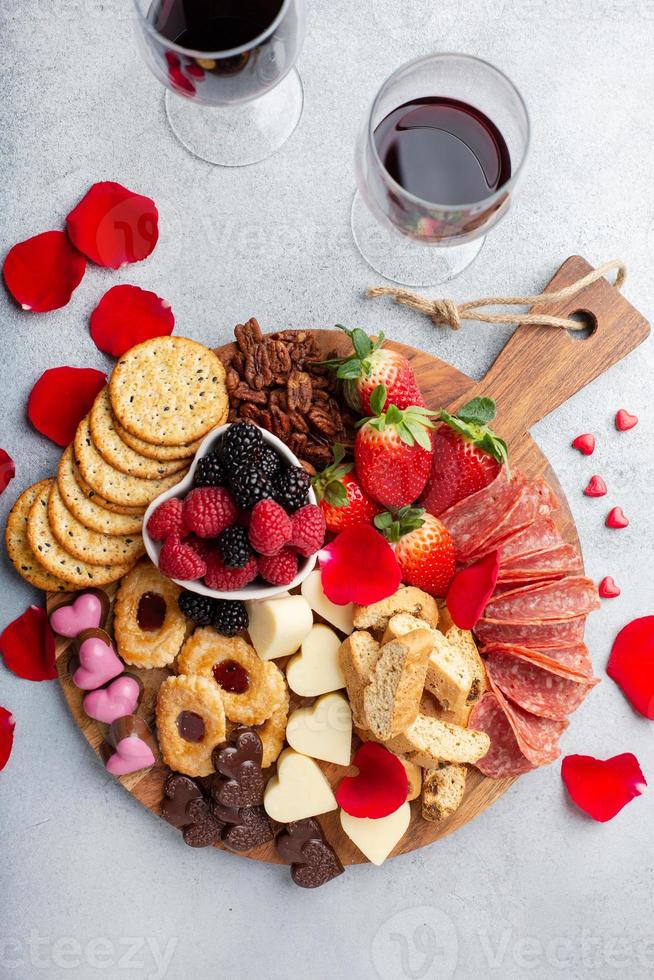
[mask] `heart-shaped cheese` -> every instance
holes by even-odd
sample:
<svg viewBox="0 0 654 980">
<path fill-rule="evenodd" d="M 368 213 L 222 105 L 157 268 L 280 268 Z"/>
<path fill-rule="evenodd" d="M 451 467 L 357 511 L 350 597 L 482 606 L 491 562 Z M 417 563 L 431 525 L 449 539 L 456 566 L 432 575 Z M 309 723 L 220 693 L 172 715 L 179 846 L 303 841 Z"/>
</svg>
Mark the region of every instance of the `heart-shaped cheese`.
<svg viewBox="0 0 654 980">
<path fill-rule="evenodd" d="M 323 694 L 339 690 L 345 687 L 345 679 L 339 663 L 339 650 L 342 642 L 333 630 L 322 624 L 316 624 L 302 643 L 301 651 L 289 661 L 286 671 L 287 681 L 292 691 L 303 697 L 316 697 Z"/>
<path fill-rule="evenodd" d="M 248 602 L 247 607 L 249 618 L 249 632 L 252 643 L 261 660 L 272 660 L 288 656 L 297 652 L 313 625 L 313 615 L 308 602 L 300 595 L 284 595 L 270 599 Z"/>
<path fill-rule="evenodd" d="M 297 709 L 291 713 L 287 723 L 286 738 L 290 746 L 298 752 L 310 757 L 348 767 L 351 758 L 352 716 L 350 707 L 346 697 L 340 693 L 331 693 L 322 696 L 310 707 Z"/>
<path fill-rule="evenodd" d="M 125 675 L 116 679 L 106 688 L 94 691 L 86 695 L 83 701 L 84 710 L 88 717 L 110 725 L 119 718 L 135 713 L 139 702 L 141 688 L 137 680 L 129 675 Z"/>
<path fill-rule="evenodd" d="M 103 613 L 103 606 L 101 600 L 95 593 L 89 592 L 78 596 L 71 604 L 63 605 L 54 611 L 50 617 L 50 624 L 55 633 L 68 638 L 73 638 L 86 629 L 98 628 L 102 625 Z"/>
<path fill-rule="evenodd" d="M 73 683 L 82 690 L 93 690 L 101 687 L 121 674 L 124 668 L 123 664 L 116 654 L 110 639 L 107 635 L 94 635 L 84 638 L 82 634 L 78 652 L 80 665 L 73 675 Z"/>
<path fill-rule="evenodd" d="M 128 736 L 117 743 L 115 753 L 110 756 L 106 764 L 107 771 L 116 776 L 124 776 L 152 766 L 156 760 L 151 749 L 143 740 L 136 736 Z"/>
<path fill-rule="evenodd" d="M 264 807 L 271 818 L 281 823 L 290 823 L 337 809 L 337 804 L 328 781 L 315 761 L 295 751 L 290 747 L 282 752 L 277 762 L 277 774 L 268 782 L 264 796 Z"/>
<path fill-rule="evenodd" d="M 342 606 L 336 605 L 327 598 L 323 590 L 320 571 L 316 570 L 309 575 L 302 585 L 301 592 L 315 613 L 319 615 L 344 634 L 349 635 L 354 631 L 353 616 L 354 607 L 352 603 Z"/>
<path fill-rule="evenodd" d="M 376 865 L 381 865 L 404 835 L 409 826 L 411 815 L 410 803 L 406 802 L 397 810 L 388 816 L 378 819 L 360 818 L 354 817 L 342 811 L 340 815 L 342 828 L 347 835 L 370 862 Z"/>
</svg>

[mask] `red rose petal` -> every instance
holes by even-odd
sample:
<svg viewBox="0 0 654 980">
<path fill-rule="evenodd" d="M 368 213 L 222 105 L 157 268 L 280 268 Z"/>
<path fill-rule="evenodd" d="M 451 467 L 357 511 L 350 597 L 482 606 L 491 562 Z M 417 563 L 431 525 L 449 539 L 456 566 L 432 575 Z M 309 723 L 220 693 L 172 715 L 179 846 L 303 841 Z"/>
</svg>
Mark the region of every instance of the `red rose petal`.
<svg viewBox="0 0 654 980">
<path fill-rule="evenodd" d="M 114 357 L 119 357 L 135 345 L 156 337 L 169 336 L 174 329 L 175 319 L 169 304 L 153 292 L 146 291 L 134 285 L 119 285 L 110 289 L 103 297 L 91 315 L 90 322 L 90 330 L 93 341 L 100 350 Z"/>
<path fill-rule="evenodd" d="M 13 715 L 4 707 L 0 707 L 0 772 L 4 769 L 10 757 L 13 745 L 15 722 Z"/>
<path fill-rule="evenodd" d="M 648 718 L 654 720 L 654 616 L 648 616 L 634 620 L 621 630 L 614 642 L 607 667 L 607 673 L 618 685 L 636 710 Z"/>
<path fill-rule="evenodd" d="M 571 755 L 562 759 L 561 776 L 569 794 L 578 807 L 597 821 L 605 822 L 611 819 L 630 801 L 641 794 L 647 785 L 636 757 L 630 753 L 625 753 L 606 760 L 600 760 L 590 756 Z"/>
<path fill-rule="evenodd" d="M 354 817 L 376 819 L 385 817 L 393 813 L 406 801 L 408 794 L 408 778 L 403 764 L 394 754 L 380 744 L 368 741 L 362 745 L 353 758 L 352 765 L 358 768 L 359 772 L 357 776 L 343 778 L 335 793 L 336 800 L 343 810 Z"/>
<path fill-rule="evenodd" d="M 589 456 L 593 454 L 596 444 L 595 437 L 591 434 L 582 434 L 574 439 L 572 442 L 572 447 L 579 450 L 584 455 Z"/>
<path fill-rule="evenodd" d="M 4 491 L 10 482 L 15 476 L 15 464 L 11 458 L 4 449 L 0 449 L 0 494 Z"/>
<path fill-rule="evenodd" d="M 615 419 L 615 425 L 618 431 L 627 431 L 633 428 L 637 425 L 639 420 L 637 416 L 631 414 L 624 409 L 622 409 L 617 412 Z"/>
<path fill-rule="evenodd" d="M 455 625 L 461 629 L 472 630 L 480 619 L 496 587 L 500 564 L 500 552 L 497 550 L 490 553 L 482 559 L 457 573 L 448 592 L 446 602 L 448 610 Z"/>
<path fill-rule="evenodd" d="M 393 550 L 386 540 L 371 525 L 356 525 L 345 530 L 319 552 L 323 591 L 330 600 L 339 606 L 353 602 L 363 606 L 382 600 L 395 593 L 401 584 L 401 571 Z"/>
<path fill-rule="evenodd" d="M 55 645 L 54 638 L 45 609 L 31 605 L 22 615 L 9 624 L 0 636 L 0 652 L 8 669 L 21 678 L 33 681 L 54 680 L 58 676 L 55 664 Z"/>
<path fill-rule="evenodd" d="M 624 514 L 623 510 L 619 507 L 615 507 L 608 514 L 605 522 L 607 527 L 614 529 L 623 529 L 629 526 L 629 519 Z"/>
<path fill-rule="evenodd" d="M 61 231 L 49 231 L 15 245 L 8 254 L 3 265 L 3 274 L 7 289 L 24 310 L 34 312 L 46 312 L 58 309 L 66 305 L 84 276 L 87 261 L 71 243 L 67 235 Z"/>
<path fill-rule="evenodd" d="M 29 397 L 28 406 L 28 416 L 33 426 L 42 434 L 62 447 L 68 446 L 72 441 L 79 423 L 89 411 L 97 395 L 106 383 L 106 376 L 103 372 L 93 369 L 81 369 L 69 367 L 58 367 L 46 371 L 35 384 Z"/>
<path fill-rule="evenodd" d="M 589 497 L 598 498 L 606 495 L 607 491 L 607 486 L 603 478 L 597 475 L 592 476 L 592 477 L 584 491 L 584 494 Z"/>
<path fill-rule="evenodd" d="M 613 578 L 607 575 L 600 583 L 598 588 L 598 592 L 601 598 L 608 599 L 618 597 L 621 595 L 621 590 L 615 582 Z"/>
<path fill-rule="evenodd" d="M 117 269 L 126 264 L 141 261 L 152 253 L 158 240 L 158 212 L 155 204 L 150 198 L 137 194 L 114 182 L 103 182 L 93 185 L 84 198 L 67 217 L 67 230 L 73 244 L 94 263 L 106 267 Z"/>
</svg>

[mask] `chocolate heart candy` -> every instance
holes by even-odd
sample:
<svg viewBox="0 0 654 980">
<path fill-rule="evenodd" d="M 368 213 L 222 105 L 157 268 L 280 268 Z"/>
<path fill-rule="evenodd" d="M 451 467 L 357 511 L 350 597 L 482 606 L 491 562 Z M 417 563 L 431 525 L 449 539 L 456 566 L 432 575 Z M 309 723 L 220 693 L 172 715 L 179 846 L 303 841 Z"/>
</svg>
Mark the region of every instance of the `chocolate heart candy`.
<svg viewBox="0 0 654 980">
<path fill-rule="evenodd" d="M 292 865 L 291 876 L 294 883 L 303 888 L 318 888 L 344 872 L 344 868 L 332 847 L 325 841 L 309 840 L 302 849 L 303 863 L 296 863 Z"/>
<path fill-rule="evenodd" d="M 240 812 L 239 808 L 226 806 L 214 800 L 210 804 L 213 815 L 224 824 L 235 824 L 239 823 L 240 817 Z"/>
<path fill-rule="evenodd" d="M 241 809 L 239 813 L 239 822 L 230 826 L 224 830 L 222 837 L 224 845 L 229 849 L 236 852 L 245 852 L 272 840 L 273 833 L 263 806 L 255 806 Z"/>
<path fill-rule="evenodd" d="M 303 862 L 303 847 L 310 841 L 324 842 L 323 832 L 319 823 L 315 818 L 308 818 L 303 820 L 293 822 L 282 826 L 282 831 L 278 836 L 276 842 L 277 851 L 282 859 L 289 864 L 299 863 Z"/>
<path fill-rule="evenodd" d="M 253 763 L 244 761 L 239 768 L 239 779 L 223 779 L 217 778 L 214 783 L 212 794 L 216 802 L 228 807 L 240 808 L 248 806 L 256 806 L 262 803 L 266 781 L 260 769 Z"/>
<path fill-rule="evenodd" d="M 254 729 L 238 726 L 231 733 L 227 743 L 215 749 L 212 758 L 216 771 L 227 777 L 238 780 L 241 765 L 247 762 L 252 763 L 260 768 L 263 754 L 263 749 L 260 737 Z"/>
<path fill-rule="evenodd" d="M 165 797 L 161 807 L 161 817 L 177 828 L 182 828 L 192 823 L 192 818 L 189 812 L 189 805 L 193 802 L 203 799 L 202 791 L 196 782 L 189 777 L 179 774 L 173 774 L 168 777 L 164 786 Z"/>
<path fill-rule="evenodd" d="M 263 750 L 261 740 L 254 729 L 238 727 L 232 731 L 228 743 L 215 749 L 212 758 L 216 771 L 226 778 L 216 777 L 212 789 L 212 796 L 217 803 L 230 808 L 239 808 L 257 806 L 262 803 L 266 780 L 262 774 L 261 765 Z"/>
<path fill-rule="evenodd" d="M 186 844 L 192 847 L 208 847 L 219 842 L 224 826 L 213 814 L 207 800 L 201 799 L 190 802 L 187 810 L 192 821 L 183 830 L 183 837 Z"/>
</svg>

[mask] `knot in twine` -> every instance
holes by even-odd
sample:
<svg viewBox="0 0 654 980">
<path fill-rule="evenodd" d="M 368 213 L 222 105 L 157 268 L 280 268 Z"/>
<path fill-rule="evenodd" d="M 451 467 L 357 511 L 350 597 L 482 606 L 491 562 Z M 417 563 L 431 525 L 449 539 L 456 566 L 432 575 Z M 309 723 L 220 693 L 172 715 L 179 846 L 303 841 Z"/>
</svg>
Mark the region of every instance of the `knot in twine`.
<svg viewBox="0 0 654 980">
<path fill-rule="evenodd" d="M 625 282 L 627 273 L 626 265 L 621 260 L 611 260 L 574 283 L 560 290 L 529 296 L 489 297 L 460 304 L 448 299 L 431 299 L 403 289 L 381 286 L 370 288 L 367 293 L 368 298 L 391 296 L 397 304 L 405 306 L 430 317 L 436 325 L 458 330 L 463 320 L 482 322 L 492 324 L 508 324 L 542 326 L 578 331 L 586 328 L 586 324 L 566 317 L 561 317 L 540 313 L 492 313 L 480 310 L 481 307 L 502 306 L 532 306 L 540 302 L 553 303 L 564 301 L 574 296 L 588 286 L 604 277 L 605 273 L 613 269 L 617 270 L 614 285 L 619 291 Z"/>
</svg>

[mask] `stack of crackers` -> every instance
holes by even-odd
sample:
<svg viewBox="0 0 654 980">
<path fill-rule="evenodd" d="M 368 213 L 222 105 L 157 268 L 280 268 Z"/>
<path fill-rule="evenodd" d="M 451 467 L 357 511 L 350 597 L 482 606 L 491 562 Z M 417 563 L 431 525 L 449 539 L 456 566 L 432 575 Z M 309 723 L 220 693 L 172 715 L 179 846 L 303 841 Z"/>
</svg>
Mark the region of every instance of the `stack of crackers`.
<svg viewBox="0 0 654 980">
<path fill-rule="evenodd" d="M 227 420 L 228 402 L 223 364 L 213 352 L 192 340 L 174 337 L 152 339 L 128 351 L 116 365 L 108 385 L 99 393 L 88 415 L 79 424 L 74 442 L 63 453 L 56 479 L 43 480 L 23 492 L 9 515 L 6 531 L 7 551 L 17 571 L 28 583 L 47 591 L 69 591 L 108 584 L 122 578 L 143 554 L 142 520 L 149 503 L 183 479 L 204 435 Z"/>
</svg>

